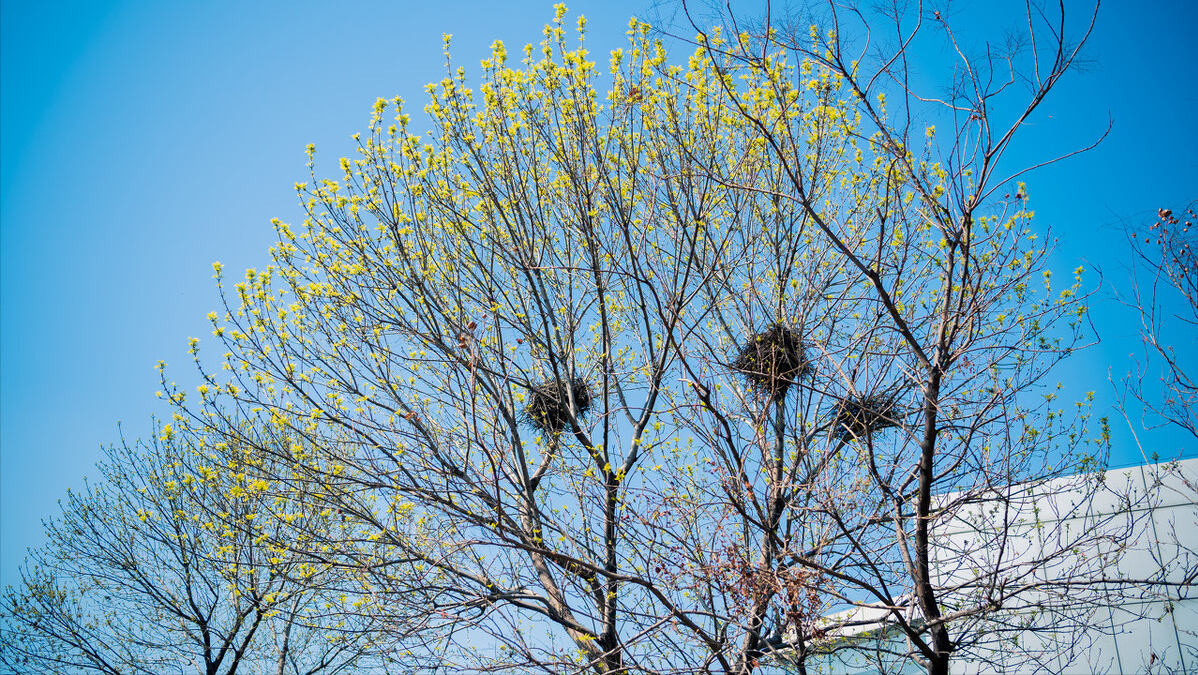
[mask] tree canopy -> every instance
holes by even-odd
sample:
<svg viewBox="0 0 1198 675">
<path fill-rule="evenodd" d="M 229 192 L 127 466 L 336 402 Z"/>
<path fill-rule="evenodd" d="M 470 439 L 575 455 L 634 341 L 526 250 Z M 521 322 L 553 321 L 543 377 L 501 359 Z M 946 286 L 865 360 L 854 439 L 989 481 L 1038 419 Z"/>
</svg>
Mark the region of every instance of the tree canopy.
<svg viewBox="0 0 1198 675">
<path fill-rule="evenodd" d="M 266 464 L 212 435 L 177 434 L 169 428 L 147 441 L 109 447 L 99 482 L 67 497 L 60 518 L 47 524 L 48 545 L 32 553 L 23 570 L 21 587 L 8 589 L 0 599 L 0 662 L 23 673 L 153 674 L 188 669 L 207 675 L 233 675 L 238 672 L 270 672 L 285 675 L 331 674 L 376 663 L 365 660 L 373 635 L 361 614 L 341 612 L 338 595 L 326 592 L 335 571 L 294 554 L 281 544 L 291 533 L 279 530 L 284 521 L 270 518 L 272 511 L 305 520 L 312 535 L 326 534 L 336 526 L 306 503 L 301 492 L 272 496 L 268 507 L 257 488 Z"/>
<path fill-rule="evenodd" d="M 1069 43 L 1064 16 L 1029 15 L 1027 49 L 959 58 L 953 88 L 944 98 L 920 97 L 909 82 L 905 55 L 940 17 L 882 15 L 898 38 L 869 42 L 874 18 L 846 10 L 810 26 L 733 24 L 700 31 L 684 64 L 670 60 L 665 39 L 633 19 L 626 48 L 611 53 L 604 76 L 585 48 L 583 18 L 572 38 L 561 6 L 542 43 L 513 58 L 496 42 L 475 86 L 446 50 L 447 77 L 428 86 L 430 131 L 419 136 L 402 99 L 378 100 L 371 125 L 333 179 L 321 177 L 310 145 L 311 178 L 296 186 L 308 217 L 298 226 L 277 220 L 273 264 L 232 283 L 215 267 L 226 305 L 211 317 L 220 365 L 194 357 L 204 382 L 194 394 L 163 381 L 177 413 L 165 433 L 205 434 L 253 459 L 255 479 L 243 485 L 222 470 L 215 483 L 254 497 L 280 551 L 330 570 L 347 607 L 391 635 L 404 668 L 562 672 L 751 672 L 770 663 L 805 671 L 830 649 L 858 650 L 885 668 L 915 665 L 940 674 L 997 636 L 1076 619 L 1101 587 L 1049 594 L 1055 579 L 1101 578 L 1109 558 L 1084 555 L 1111 542 L 1092 532 L 1055 531 L 1049 551 L 994 557 L 991 541 L 946 551 L 936 532 L 977 509 L 1021 518 L 1026 506 L 1010 487 L 1101 467 L 1105 429 L 1090 424 L 1086 402 L 1061 409 L 1045 374 L 1085 339 L 1087 324 L 1080 268 L 1062 286 L 1051 279 L 1051 239 L 1033 228 L 1029 192 L 1002 160 L 1012 139 L 1075 60 L 1088 25 Z M 903 639 L 887 647 L 829 642 L 862 609 L 881 613 Z M 1005 622 L 994 616 L 1014 605 L 1041 609 Z M 1010 645 L 1033 659 L 1044 641 Z M 295 503 L 319 517 L 295 517 Z"/>
</svg>

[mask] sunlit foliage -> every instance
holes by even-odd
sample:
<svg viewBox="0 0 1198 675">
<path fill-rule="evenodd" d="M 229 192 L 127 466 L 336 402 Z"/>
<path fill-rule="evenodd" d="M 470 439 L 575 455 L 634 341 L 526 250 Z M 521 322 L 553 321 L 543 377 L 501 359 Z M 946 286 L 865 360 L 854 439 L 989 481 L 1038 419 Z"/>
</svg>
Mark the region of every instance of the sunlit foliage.
<svg viewBox="0 0 1198 675">
<path fill-rule="evenodd" d="M 551 671 L 749 672 L 778 654 L 802 655 L 832 628 L 818 617 L 865 602 L 890 607 L 908 637 L 907 652 L 883 656 L 944 665 L 953 649 L 968 649 L 970 622 L 992 610 L 997 578 L 1034 569 L 1036 561 L 1004 562 L 947 591 L 929 573 L 929 531 L 971 500 L 1003 501 L 995 487 L 1075 470 L 1091 436 L 1081 416 L 1053 411 L 1053 391 L 1032 392 L 1047 368 L 1070 352 L 1084 327 L 1079 270 L 1062 291 L 1050 285 L 1047 240 L 1035 232 L 1024 186 L 999 194 L 992 150 L 967 114 L 952 153 L 941 156 L 935 129 L 889 120 L 883 88 L 845 57 L 838 33 L 814 25 L 805 33 L 707 31 L 679 64 L 645 23 L 631 21 L 627 46 L 610 54 L 604 75 L 585 49 L 583 19 L 572 38 L 561 7 L 541 43 L 514 56 L 496 42 L 476 84 L 446 55 L 446 77 L 428 87 L 430 131 L 420 136 L 402 99 L 378 100 L 371 125 L 333 179 L 320 177 L 311 145 L 311 179 L 296 186 L 308 217 L 298 226 L 278 221 L 272 266 L 231 282 L 216 268 L 227 306 L 210 317 L 224 368 L 208 369 L 193 343 L 205 383 L 194 393 L 168 387 L 181 427 L 214 429 L 275 468 L 261 489 L 338 516 L 348 529 L 323 542 L 301 521 L 276 512 L 297 549 L 354 573 L 364 613 L 400 629 L 423 616 L 423 638 L 398 641 L 407 664 Z M 804 365 L 783 368 L 787 386 L 756 386 L 734 363 L 750 339 L 783 325 L 802 348 Z M 244 415 L 293 445 L 264 444 L 224 418 Z M 553 391 L 553 424 L 527 412 Z M 956 603 L 953 643 L 938 616 L 946 601 Z M 905 603 L 919 603 L 927 624 L 905 623 Z"/>
</svg>

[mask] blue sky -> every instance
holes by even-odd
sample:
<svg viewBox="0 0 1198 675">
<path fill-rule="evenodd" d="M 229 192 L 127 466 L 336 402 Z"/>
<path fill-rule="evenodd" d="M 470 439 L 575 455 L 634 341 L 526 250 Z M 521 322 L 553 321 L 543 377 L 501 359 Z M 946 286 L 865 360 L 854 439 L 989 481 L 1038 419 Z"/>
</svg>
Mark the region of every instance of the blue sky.
<svg viewBox="0 0 1198 675">
<path fill-rule="evenodd" d="M 231 2 L 43 2 L 6 0 L 0 5 L 0 508 L 0 583 L 12 583 L 26 548 L 41 541 L 40 520 L 57 513 L 56 501 L 95 469 L 103 445 L 148 432 L 151 413 L 161 413 L 155 364 L 164 359 L 177 379 L 187 381 L 186 337 L 208 335 L 207 313 L 218 305 L 210 263 L 220 259 L 229 270 L 266 265 L 272 217 L 300 221 L 293 184 L 306 178 L 304 146 L 315 142 L 326 173 L 334 171 L 336 158 L 352 151 L 349 136 L 366 127 L 374 99 L 401 95 L 418 110 L 425 83 L 442 78 L 441 33 L 453 33 L 456 63 L 475 68 L 494 38 L 515 46 L 539 40 L 541 27 L 552 15 L 551 2 Z M 1064 82 L 1011 159 L 1013 165 L 1089 143 L 1113 120 L 1113 133 L 1097 150 L 1027 177 L 1037 217 L 1060 241 L 1055 262 L 1065 271 L 1084 261 L 1104 270 L 1094 312 L 1103 341 L 1059 373 L 1077 391 L 1098 389 L 1102 406 L 1110 406 L 1108 370 L 1120 377 L 1136 344 L 1135 316 L 1117 307 L 1107 289 L 1127 276 L 1120 223 L 1149 222 L 1157 206 L 1180 206 L 1198 196 L 1198 128 L 1192 112 L 1198 99 L 1198 50 L 1191 32 L 1198 19 L 1196 2 L 1113 2 L 1102 10 L 1085 71 Z M 621 44 L 629 16 L 653 16 L 649 0 L 568 2 L 588 19 L 589 47 L 602 65 L 607 50 Z M 1165 456 L 1176 456 L 1182 441 L 1175 435 L 1153 431 L 1145 437 Z M 1115 463 L 1137 459 L 1117 423 Z M 1193 334 L 1178 332 L 1175 343 L 1192 357 L 1198 342 Z M 961 14 L 961 21 L 980 25 L 987 19 Z"/>
</svg>

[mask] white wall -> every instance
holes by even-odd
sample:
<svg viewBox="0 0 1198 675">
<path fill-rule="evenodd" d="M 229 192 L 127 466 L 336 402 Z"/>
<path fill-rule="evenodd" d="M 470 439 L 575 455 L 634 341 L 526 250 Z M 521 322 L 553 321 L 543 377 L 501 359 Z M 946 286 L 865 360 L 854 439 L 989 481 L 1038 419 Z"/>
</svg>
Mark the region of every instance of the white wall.
<svg viewBox="0 0 1198 675">
<path fill-rule="evenodd" d="M 956 626 L 955 633 L 976 634 L 973 662 L 959 659 L 953 673 L 1030 672 L 1089 673 L 1198 673 L 1198 598 L 1193 584 L 1198 576 L 1198 459 L 1181 462 L 1128 468 L 1009 488 L 998 502 L 960 507 L 944 533 L 948 540 L 936 553 L 941 583 L 956 586 L 963 598 L 994 597 L 1020 589 L 995 617 Z M 977 569 L 1000 570 L 996 575 L 976 574 Z"/>
<path fill-rule="evenodd" d="M 951 671 L 955 675 L 1058 673 L 1065 675 L 1101 673 L 1198 673 L 1198 483 L 1198 458 L 997 488 L 983 495 L 944 495 L 939 504 L 952 515 L 940 521 L 932 554 L 945 615 L 958 610 L 963 616 L 951 624 L 950 634 L 961 643 Z M 831 625 L 876 616 L 878 624 L 833 630 L 834 637 L 867 649 L 880 645 L 902 653 L 906 640 L 888 625 L 887 612 L 866 607 L 828 618 Z M 809 673 L 880 673 L 870 660 L 844 651 L 842 657 L 809 660 Z M 1001 603 L 1001 610 L 974 614 L 970 611 L 987 602 Z M 896 670 L 886 667 L 885 672 L 921 672 L 910 661 Z"/>
</svg>

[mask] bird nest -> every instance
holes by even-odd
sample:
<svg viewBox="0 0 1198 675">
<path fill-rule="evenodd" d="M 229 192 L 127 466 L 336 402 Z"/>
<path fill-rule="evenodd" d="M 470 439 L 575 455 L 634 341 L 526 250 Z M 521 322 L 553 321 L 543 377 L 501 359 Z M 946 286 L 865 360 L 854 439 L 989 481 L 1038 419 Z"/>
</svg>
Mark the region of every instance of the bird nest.
<svg viewBox="0 0 1198 675">
<path fill-rule="evenodd" d="M 528 402 L 523 411 L 523 419 L 531 426 L 549 434 L 560 434 L 570 423 L 571 417 L 583 418 L 592 405 L 593 397 L 589 384 L 581 378 L 575 377 L 569 384 L 568 390 L 563 382 L 555 380 L 532 386 L 528 398 Z M 571 408 L 571 399 L 573 403 L 573 412 Z"/>
<path fill-rule="evenodd" d="M 835 435 L 843 439 L 865 438 L 878 431 L 899 426 L 902 422 L 906 412 L 898 405 L 899 390 L 892 389 L 872 394 L 866 394 L 844 398 L 833 409 L 834 419 L 832 427 Z"/>
<path fill-rule="evenodd" d="M 783 398 L 792 383 L 811 372 L 811 365 L 806 356 L 804 344 L 796 331 L 782 323 L 775 323 L 767 329 L 751 336 L 730 365 L 757 388 L 767 392 L 777 401 Z"/>
</svg>

